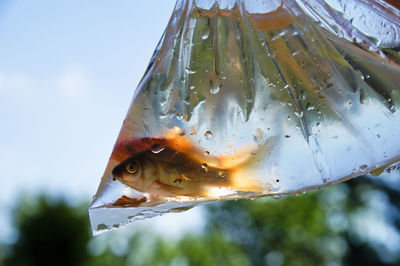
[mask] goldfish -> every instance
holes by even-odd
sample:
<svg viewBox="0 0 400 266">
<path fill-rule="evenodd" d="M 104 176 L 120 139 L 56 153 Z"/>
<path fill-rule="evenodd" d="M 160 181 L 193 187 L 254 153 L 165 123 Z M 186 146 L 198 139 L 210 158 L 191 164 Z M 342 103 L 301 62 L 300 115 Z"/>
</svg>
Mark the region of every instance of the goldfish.
<svg viewBox="0 0 400 266">
<path fill-rule="evenodd" d="M 127 185 L 140 191 L 168 197 L 175 196 L 203 196 L 203 188 L 206 186 L 229 186 L 229 180 L 230 170 L 226 169 L 208 166 L 206 163 L 201 163 L 192 159 L 183 153 L 170 148 L 166 148 L 156 154 L 151 150 L 147 150 L 139 153 L 129 158 L 113 169 L 112 173 L 115 178 Z"/>
<path fill-rule="evenodd" d="M 155 138 L 160 142 L 152 144 L 151 148 L 136 153 L 119 164 L 112 171 L 112 175 L 114 179 L 140 192 L 149 193 L 155 197 L 159 198 L 184 196 L 191 197 L 210 197 L 214 188 L 227 188 L 233 192 L 234 190 L 260 192 L 262 185 L 256 178 L 253 178 L 249 172 L 245 172 L 245 166 L 250 164 L 258 156 L 255 156 L 256 152 L 253 147 L 248 146 L 238 150 L 235 154 L 222 156 L 210 156 L 208 152 L 203 152 L 192 144 L 186 136 L 179 135 L 172 138 Z"/>
</svg>

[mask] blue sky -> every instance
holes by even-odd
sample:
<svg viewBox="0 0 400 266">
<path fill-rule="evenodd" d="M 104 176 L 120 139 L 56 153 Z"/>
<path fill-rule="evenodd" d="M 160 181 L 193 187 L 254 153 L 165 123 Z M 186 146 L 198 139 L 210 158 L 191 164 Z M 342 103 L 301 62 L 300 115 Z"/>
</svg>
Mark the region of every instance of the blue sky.
<svg viewBox="0 0 400 266">
<path fill-rule="evenodd" d="M 44 191 L 54 195 L 63 195 L 72 201 L 81 200 L 90 200 L 96 190 L 135 89 L 146 68 L 153 51 L 167 24 L 174 5 L 175 0 L 130 1 L 126 0 L 114 1 L 54 1 L 48 0 L 26 1 L 3 1 L 0 8 L 0 161 L 2 192 L 0 196 L 0 229 L 0 239 L 6 240 L 13 236 L 10 230 L 10 210 L 21 193 L 35 194 Z M 167 224 L 186 223 L 198 228 L 201 210 L 194 210 L 185 214 L 164 216 L 149 223 L 156 227 Z"/>
</svg>

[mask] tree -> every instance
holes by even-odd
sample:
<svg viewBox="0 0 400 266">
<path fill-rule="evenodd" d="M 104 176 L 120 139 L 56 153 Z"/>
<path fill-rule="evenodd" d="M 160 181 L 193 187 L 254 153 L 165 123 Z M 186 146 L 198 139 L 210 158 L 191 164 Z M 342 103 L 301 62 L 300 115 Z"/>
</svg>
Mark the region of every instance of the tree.
<svg viewBox="0 0 400 266">
<path fill-rule="evenodd" d="M 8 257 L 4 261 L 6 265 L 83 265 L 88 259 L 87 244 L 89 240 L 89 226 L 87 217 L 87 213 L 70 207 L 63 200 L 51 199 L 42 196 L 35 200 L 22 200 L 16 209 L 14 221 L 18 234 L 17 240 L 10 248 L 11 252 Z"/>
<path fill-rule="evenodd" d="M 87 266 L 158 265 L 193 265 L 197 266 L 222 265 L 357 265 L 400 265 L 400 192 L 393 185 L 383 182 L 384 178 L 374 179 L 362 177 L 333 186 L 299 195 L 286 196 L 279 199 L 263 198 L 252 200 L 240 200 L 208 205 L 207 209 L 206 230 L 200 234 L 187 234 L 176 240 L 167 240 L 151 231 L 141 231 L 127 235 L 108 233 L 102 238 L 91 238 L 87 213 L 87 203 L 80 206 L 70 206 L 65 201 L 44 196 L 19 202 L 15 212 L 15 228 L 18 233 L 17 241 L 8 248 L 9 252 L 3 261 L 4 265 L 83 265 Z M 384 225 L 391 230 L 387 242 L 373 238 L 363 224 L 373 225 L 378 221 L 381 231 Z M 115 243 L 122 236 L 126 241 L 125 248 L 118 247 Z M 103 245 L 102 249 L 93 248 L 93 243 Z"/>
<path fill-rule="evenodd" d="M 388 198 L 387 202 L 381 201 L 385 208 L 393 210 L 381 217 L 387 227 L 395 228 L 396 234 L 400 237 L 400 193 L 392 186 L 379 180 L 361 177 L 345 183 L 295 196 L 286 196 L 278 200 L 267 198 L 253 200 L 242 200 L 235 202 L 226 202 L 216 205 L 210 205 L 208 209 L 208 231 L 220 231 L 243 249 L 249 257 L 253 265 L 328 265 L 332 264 L 341 265 L 400 265 L 399 247 L 391 250 L 372 239 L 366 238 L 367 233 L 365 229 L 357 228 L 359 219 L 369 219 L 364 213 L 376 211 L 373 203 L 375 199 L 368 196 L 373 194 Z"/>
<path fill-rule="evenodd" d="M 79 206 L 70 206 L 65 201 L 43 195 L 37 198 L 31 198 L 19 201 L 15 211 L 14 221 L 18 236 L 16 242 L 9 247 L 10 252 L 4 261 L 6 265 L 85 265 L 102 266 L 111 265 L 115 266 L 122 265 L 194 265 L 203 266 L 216 265 L 250 265 L 247 256 L 236 244 L 232 244 L 217 233 L 201 235 L 187 235 L 176 241 L 167 241 L 160 236 L 148 231 L 141 231 L 127 236 L 109 233 L 108 237 L 100 240 L 106 242 L 105 249 L 98 254 L 88 251 L 91 241 L 100 241 L 96 239 L 92 239 L 90 235 L 86 203 Z M 113 251 L 112 240 L 116 237 L 127 237 L 130 245 L 126 250 L 117 252 Z"/>
</svg>

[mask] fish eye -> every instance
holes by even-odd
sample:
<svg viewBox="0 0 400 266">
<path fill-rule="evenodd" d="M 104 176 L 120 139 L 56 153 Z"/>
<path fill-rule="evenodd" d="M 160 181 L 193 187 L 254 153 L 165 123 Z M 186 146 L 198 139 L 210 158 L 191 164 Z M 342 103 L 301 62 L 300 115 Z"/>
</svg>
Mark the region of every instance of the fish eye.
<svg viewBox="0 0 400 266">
<path fill-rule="evenodd" d="M 126 169 L 129 173 L 133 174 L 137 172 L 137 167 L 136 163 L 132 163 L 134 162 L 130 163 L 126 165 Z"/>
</svg>

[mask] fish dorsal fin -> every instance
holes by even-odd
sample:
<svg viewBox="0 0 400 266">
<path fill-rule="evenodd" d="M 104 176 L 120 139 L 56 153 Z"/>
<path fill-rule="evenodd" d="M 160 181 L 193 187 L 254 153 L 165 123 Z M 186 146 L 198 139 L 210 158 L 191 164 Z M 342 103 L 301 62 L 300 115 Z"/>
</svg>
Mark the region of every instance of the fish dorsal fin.
<svg viewBox="0 0 400 266">
<path fill-rule="evenodd" d="M 193 160 L 200 162 L 206 163 L 208 166 L 225 169 L 229 169 L 237 167 L 248 163 L 253 160 L 260 155 L 259 151 L 263 149 L 265 145 L 270 142 L 265 142 L 264 144 L 258 145 L 255 143 L 250 143 L 242 146 L 237 149 L 232 149 L 232 152 L 228 154 L 223 154 L 216 156 L 210 155 L 205 151 L 194 145 L 192 140 L 186 135 L 182 133 L 181 129 L 175 127 L 167 132 L 165 135 L 167 146 L 179 152 L 184 153 L 188 157 Z"/>
</svg>

